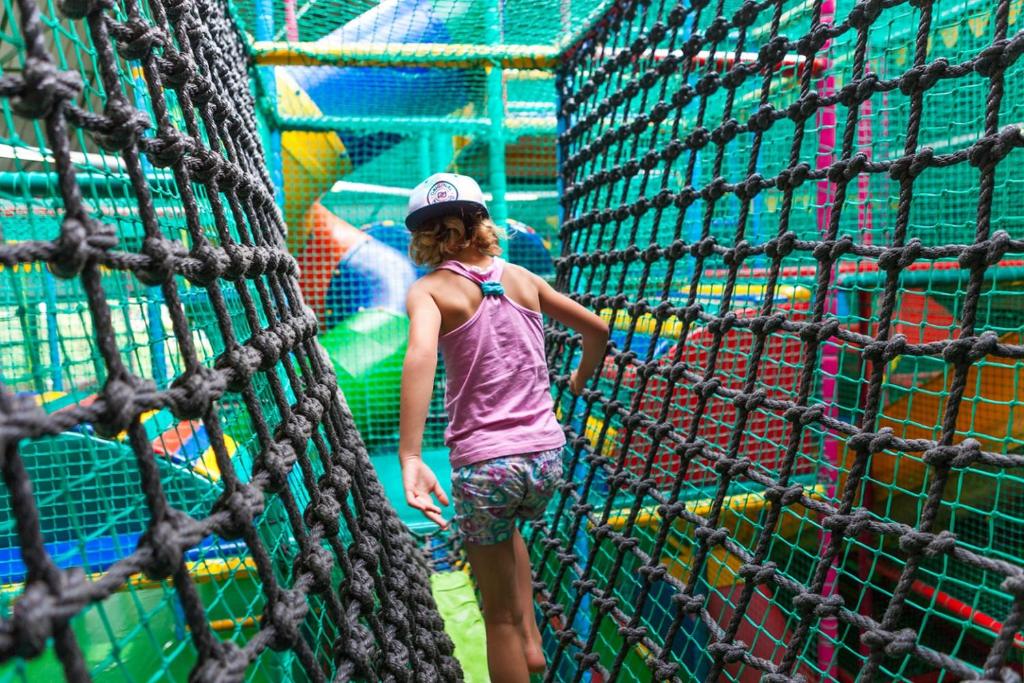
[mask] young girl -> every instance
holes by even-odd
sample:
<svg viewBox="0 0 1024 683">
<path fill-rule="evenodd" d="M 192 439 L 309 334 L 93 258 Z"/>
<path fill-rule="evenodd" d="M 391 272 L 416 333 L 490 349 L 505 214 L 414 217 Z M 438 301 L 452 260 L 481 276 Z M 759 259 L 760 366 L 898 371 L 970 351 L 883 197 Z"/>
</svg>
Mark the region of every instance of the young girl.
<svg viewBox="0 0 1024 683">
<path fill-rule="evenodd" d="M 435 475 L 421 459 L 422 436 L 434 381 L 439 346 L 444 357 L 447 374 L 446 402 L 449 424 L 445 435 L 452 467 L 452 489 L 458 526 L 482 596 L 489 670 L 492 683 L 522 683 L 545 668 L 539 630 L 534 618 L 532 579 L 528 553 L 515 521 L 536 518 L 544 511 L 562 476 L 561 451 L 566 439 L 554 415 L 544 348 L 542 312 L 583 335 L 582 360 L 570 380 L 570 389 L 578 394 L 605 355 L 608 327 L 600 318 L 555 290 L 531 272 L 500 260 L 497 230 L 490 220 L 479 186 L 470 177 L 436 173 L 414 188 L 406 222 L 412 234 L 410 252 L 415 262 L 435 269 L 412 286 L 408 295 L 410 335 L 402 376 L 400 446 L 403 481 L 408 504 L 442 527 L 448 526 L 431 494 L 445 507 L 449 502 Z"/>
</svg>

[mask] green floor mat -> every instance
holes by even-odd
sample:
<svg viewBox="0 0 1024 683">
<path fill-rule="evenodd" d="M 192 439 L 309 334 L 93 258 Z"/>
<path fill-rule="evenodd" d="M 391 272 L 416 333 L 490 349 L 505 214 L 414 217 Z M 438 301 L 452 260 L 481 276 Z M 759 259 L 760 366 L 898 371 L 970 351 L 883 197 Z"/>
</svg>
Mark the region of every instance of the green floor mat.
<svg viewBox="0 0 1024 683">
<path fill-rule="evenodd" d="M 459 661 L 463 669 L 465 683 L 489 683 L 486 656 L 486 637 L 484 623 L 469 574 L 460 571 L 434 573 L 431 577 L 432 591 L 439 611 L 445 623 L 445 629 L 455 645 L 455 656 Z"/>
<path fill-rule="evenodd" d="M 371 452 L 371 461 L 384 488 L 388 498 L 401 520 L 413 531 L 420 534 L 436 531 L 438 527 L 423 516 L 420 511 L 412 508 L 406 503 L 402 480 L 401 467 L 397 453 L 397 445 L 392 445 L 379 448 Z M 451 473 L 447 448 L 423 449 L 422 456 L 425 463 L 432 469 L 445 492 L 450 494 L 450 479 Z M 442 516 L 449 521 L 454 515 L 452 506 L 442 507 Z"/>
</svg>

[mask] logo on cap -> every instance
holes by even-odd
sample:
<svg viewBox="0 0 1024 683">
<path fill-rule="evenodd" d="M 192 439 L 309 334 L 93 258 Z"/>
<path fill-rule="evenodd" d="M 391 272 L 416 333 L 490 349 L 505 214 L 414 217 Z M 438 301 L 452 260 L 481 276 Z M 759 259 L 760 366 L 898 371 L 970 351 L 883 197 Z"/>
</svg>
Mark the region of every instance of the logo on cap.
<svg viewBox="0 0 1024 683">
<path fill-rule="evenodd" d="M 427 196 L 427 204 L 435 204 L 443 202 L 453 201 L 458 198 L 458 192 L 455 186 L 449 182 L 441 180 L 433 184 L 428 191 Z"/>
</svg>

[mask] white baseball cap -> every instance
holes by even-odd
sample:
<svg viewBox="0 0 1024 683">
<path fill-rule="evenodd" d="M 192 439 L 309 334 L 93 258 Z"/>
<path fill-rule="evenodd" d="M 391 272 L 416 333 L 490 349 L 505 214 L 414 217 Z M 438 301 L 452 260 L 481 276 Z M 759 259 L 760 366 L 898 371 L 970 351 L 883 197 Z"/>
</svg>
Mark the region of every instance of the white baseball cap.
<svg viewBox="0 0 1024 683">
<path fill-rule="evenodd" d="M 426 221 L 432 218 L 459 213 L 469 210 L 489 215 L 484 199 L 484 195 L 476 181 L 468 176 L 450 173 L 437 173 L 428 177 L 414 188 L 410 197 L 407 216 L 405 220 L 407 228 L 411 231 L 415 231 Z"/>
</svg>

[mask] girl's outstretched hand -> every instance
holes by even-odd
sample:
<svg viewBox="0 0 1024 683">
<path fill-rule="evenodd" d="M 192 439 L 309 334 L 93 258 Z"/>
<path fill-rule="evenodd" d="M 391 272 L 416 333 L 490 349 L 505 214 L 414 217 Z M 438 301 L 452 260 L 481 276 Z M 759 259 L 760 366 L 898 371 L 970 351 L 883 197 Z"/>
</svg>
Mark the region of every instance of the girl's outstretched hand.
<svg viewBox="0 0 1024 683">
<path fill-rule="evenodd" d="M 569 386 L 570 391 L 575 395 L 580 395 L 583 391 L 586 385 L 587 377 L 581 376 L 577 370 L 573 370 L 570 377 Z"/>
<path fill-rule="evenodd" d="M 441 515 L 441 510 L 430 495 L 434 495 L 442 506 L 446 506 L 450 503 L 431 468 L 418 457 L 405 459 L 402 462 L 402 472 L 404 489 L 408 505 L 421 511 L 425 516 L 443 529 L 447 529 L 448 523 Z"/>
</svg>

